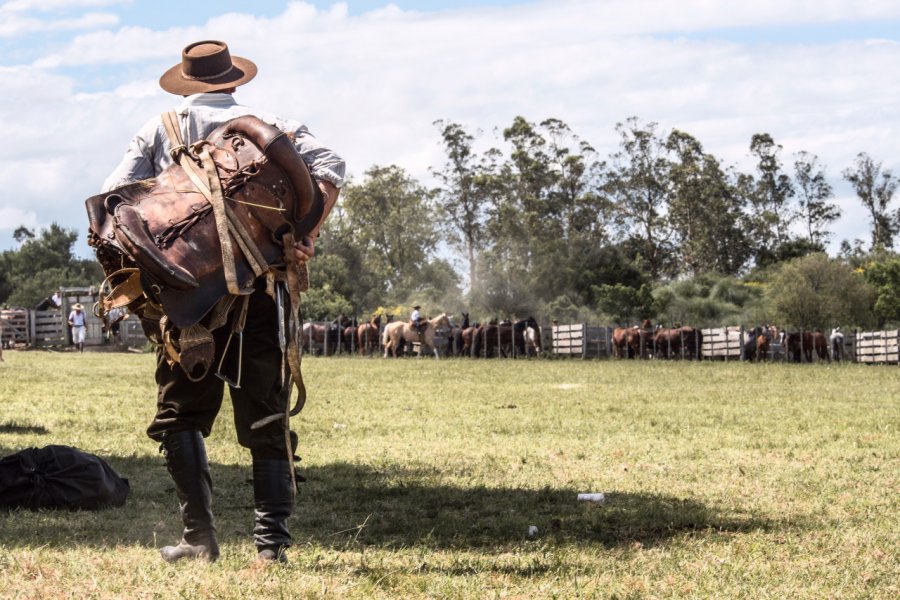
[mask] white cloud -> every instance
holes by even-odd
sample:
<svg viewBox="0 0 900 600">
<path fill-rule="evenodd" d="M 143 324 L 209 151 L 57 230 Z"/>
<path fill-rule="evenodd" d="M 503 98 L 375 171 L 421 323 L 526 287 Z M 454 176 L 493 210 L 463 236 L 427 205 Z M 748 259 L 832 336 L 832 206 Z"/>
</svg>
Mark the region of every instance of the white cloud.
<svg viewBox="0 0 900 600">
<path fill-rule="evenodd" d="M 38 219 L 35 212 L 21 209 L 16 207 L 0 206 L 0 232 L 6 232 L 11 233 L 20 226 L 24 226 L 30 228 L 35 228 L 38 224 Z"/>
<path fill-rule="evenodd" d="M 818 154 L 846 206 L 835 238 L 867 237 L 867 225 L 853 205 L 852 191 L 841 188 L 840 172 L 863 149 L 889 167 L 897 167 L 896 144 L 900 123 L 895 107 L 900 91 L 900 45 L 891 41 L 805 44 L 750 44 L 654 35 L 756 25 L 813 24 L 900 16 L 900 3 L 865 0 L 725 2 L 644 0 L 615 2 L 564 1 L 503 8 L 459 9 L 437 13 L 406 12 L 394 7 L 351 17 L 343 3 L 323 12 L 303 3 L 290 3 L 278 18 L 231 14 L 218 16 L 201 26 L 160 30 L 132 26 L 85 33 L 30 65 L 0 70 L 0 85 L 13 91 L 0 100 L 0 116 L 18 156 L 0 149 L 8 169 L 0 171 L 0 183 L 17 207 L 34 207 L 43 221 L 53 209 L 80 226 L 83 199 L 94 193 L 138 126 L 176 101 L 158 89 L 158 76 L 178 60 L 181 47 L 199 38 L 226 39 L 235 54 L 252 58 L 260 67 L 258 79 L 238 91 L 238 101 L 308 122 L 313 132 L 347 157 L 350 172 L 358 177 L 373 164 L 400 164 L 421 179 L 443 161 L 434 119 L 452 119 L 473 130 L 507 126 L 517 114 L 534 121 L 557 116 L 604 155 L 615 149 L 614 123 L 633 115 L 693 134 L 726 163 L 750 169 L 749 140 L 754 133 L 768 132 L 783 146 L 786 165 L 800 149 Z M 76 78 L 58 72 L 115 65 L 127 75 L 111 89 L 79 94 Z M 15 180 L 52 151 L 61 175 L 49 177 L 44 190 L 29 189 Z"/>
<path fill-rule="evenodd" d="M 69 10 L 81 8 L 92 8 L 103 7 L 126 4 L 130 4 L 132 0 L 11 0 L 0 5 L 0 14 L 7 13 L 37 11 L 47 12 L 52 11 Z"/>
<path fill-rule="evenodd" d="M 118 25 L 119 20 L 116 15 L 108 13 L 89 13 L 78 17 L 65 19 L 52 19 L 46 20 L 28 17 L 14 16 L 4 16 L 0 22 L 0 37 L 14 37 L 30 34 L 52 32 L 86 30 Z"/>
</svg>

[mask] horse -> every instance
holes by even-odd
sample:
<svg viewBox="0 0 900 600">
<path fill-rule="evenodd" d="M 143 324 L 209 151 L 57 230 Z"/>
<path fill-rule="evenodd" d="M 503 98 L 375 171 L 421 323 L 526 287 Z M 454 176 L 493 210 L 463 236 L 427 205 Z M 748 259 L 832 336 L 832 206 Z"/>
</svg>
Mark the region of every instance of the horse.
<svg viewBox="0 0 900 600">
<path fill-rule="evenodd" d="M 381 315 L 376 315 L 367 323 L 363 323 L 358 326 L 356 334 L 358 343 L 357 344 L 360 354 L 365 354 L 375 350 L 378 346 L 378 342 L 381 323 Z"/>
<path fill-rule="evenodd" d="M 756 338 L 756 357 L 758 363 L 763 360 L 767 360 L 770 348 L 770 344 L 772 333 L 769 326 L 765 326 L 758 334 Z"/>
<path fill-rule="evenodd" d="M 800 363 L 805 356 L 806 362 L 812 362 L 813 342 L 813 335 L 809 332 L 790 332 L 785 334 L 784 341 L 786 355 L 791 362 Z"/>
<path fill-rule="evenodd" d="M 678 355 L 681 348 L 681 342 L 680 329 L 676 328 L 665 328 L 661 326 L 657 328 L 652 341 L 654 355 L 659 358 L 666 359 L 673 358 Z"/>
<path fill-rule="evenodd" d="M 511 344 L 512 340 L 512 323 L 506 323 L 502 325 L 498 324 L 496 319 L 491 319 L 487 325 L 481 325 L 472 332 L 472 356 L 476 357 L 491 358 L 495 355 L 501 355 L 503 343 Z M 501 340 L 501 336 L 505 336 L 505 340 Z M 502 326 L 506 331 L 501 330 Z"/>
<path fill-rule="evenodd" d="M 542 350 L 542 339 L 540 327 L 533 317 L 529 317 L 525 322 L 525 327 L 522 338 L 524 348 L 522 353 L 527 357 L 533 351 L 536 356 L 541 354 Z"/>
<path fill-rule="evenodd" d="M 463 338 L 463 333 L 465 330 L 470 328 L 469 313 L 462 312 L 463 320 L 461 326 L 455 326 L 451 329 L 450 338 L 451 349 L 455 356 L 463 355 L 464 352 L 465 342 Z"/>
<path fill-rule="evenodd" d="M 356 342 L 356 340 L 358 325 L 356 318 L 349 320 L 350 324 L 343 327 L 341 338 L 342 346 L 342 351 L 348 354 L 352 353 Z"/>
<path fill-rule="evenodd" d="M 460 334 L 462 344 L 460 354 L 464 356 L 472 356 L 474 353 L 474 341 L 478 330 L 481 325 L 477 323 L 473 326 L 463 328 Z"/>
<path fill-rule="evenodd" d="M 422 356 L 426 347 L 433 351 L 435 358 L 439 358 L 438 350 L 434 345 L 434 338 L 438 328 L 450 328 L 450 322 L 447 314 L 443 313 L 432 319 L 422 321 L 423 331 L 419 332 L 408 322 L 399 321 L 394 323 L 390 323 L 386 326 L 383 334 L 384 358 L 387 358 L 389 350 L 396 359 L 398 348 L 402 341 L 410 343 L 418 342 L 420 346 L 418 355 Z"/>
<path fill-rule="evenodd" d="M 833 358 L 836 362 L 842 362 L 844 359 L 844 335 L 839 326 L 831 330 L 830 338 Z"/>
<path fill-rule="evenodd" d="M 654 330 L 652 323 L 649 319 L 645 319 L 642 323 L 640 327 L 634 327 L 626 329 L 626 335 L 625 340 L 629 350 L 630 358 L 634 356 L 645 358 L 652 356 L 653 346 Z"/>
<path fill-rule="evenodd" d="M 822 331 L 816 330 L 812 335 L 813 348 L 819 360 L 824 360 L 829 363 L 831 362 L 828 350 L 828 341 Z"/>
<path fill-rule="evenodd" d="M 616 327 L 612 333 L 612 341 L 613 353 L 616 358 L 632 358 L 629 351 L 630 349 L 627 342 L 631 328 L 623 327 Z"/>
<path fill-rule="evenodd" d="M 700 357 L 700 350 L 702 343 L 702 336 L 700 331 L 690 326 L 681 326 L 674 328 L 658 328 L 653 338 L 653 351 L 658 358 L 679 358 L 690 360 Z"/>
<path fill-rule="evenodd" d="M 343 328 L 349 320 L 342 316 L 326 324 L 308 323 L 303 324 L 301 337 L 302 343 L 302 349 L 305 351 L 312 351 L 316 345 L 320 345 L 324 354 L 331 355 L 335 353 L 340 343 L 341 333 Z"/>
</svg>

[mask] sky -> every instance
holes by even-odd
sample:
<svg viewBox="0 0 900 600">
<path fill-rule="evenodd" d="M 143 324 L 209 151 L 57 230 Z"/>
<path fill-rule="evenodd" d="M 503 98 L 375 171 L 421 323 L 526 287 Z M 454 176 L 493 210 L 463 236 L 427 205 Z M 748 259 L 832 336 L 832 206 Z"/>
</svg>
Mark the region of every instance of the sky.
<svg viewBox="0 0 900 600">
<path fill-rule="evenodd" d="M 179 102 L 157 86 L 161 73 L 180 61 L 181 48 L 200 39 L 224 39 L 234 54 L 252 59 L 259 67 L 258 77 L 235 94 L 240 103 L 304 122 L 317 137 L 346 158 L 350 176 L 359 181 L 370 166 L 398 164 L 424 183 L 430 181 L 429 168 L 445 164 L 435 120 L 454 121 L 478 135 L 477 148 L 499 145 L 496 132 L 520 115 L 535 123 L 550 117 L 560 119 L 604 157 L 617 149 L 616 124 L 632 117 L 692 134 L 726 165 L 752 170 L 749 143 L 754 133 L 768 132 L 783 148 L 781 157 L 789 170 L 797 152 L 810 151 L 823 163 L 844 216 L 833 226 L 832 252 L 842 239 L 869 238 L 867 215 L 840 174 L 863 151 L 899 174 L 900 98 L 900 3 L 895 0 L 580 0 L 332 1 L 178 2 L 171 0 L 10 0 L 0 3 L 0 114 L 5 139 L 0 148 L 0 250 L 16 247 L 11 233 L 20 225 L 39 229 L 54 221 L 81 232 L 76 252 L 86 257 L 84 199 L 96 193 L 140 125 Z"/>
</svg>

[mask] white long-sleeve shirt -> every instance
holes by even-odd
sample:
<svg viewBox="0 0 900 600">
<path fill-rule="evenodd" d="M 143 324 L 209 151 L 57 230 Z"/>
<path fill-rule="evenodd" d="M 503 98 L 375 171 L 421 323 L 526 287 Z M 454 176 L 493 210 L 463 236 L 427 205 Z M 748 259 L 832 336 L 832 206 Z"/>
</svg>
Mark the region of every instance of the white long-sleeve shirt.
<svg viewBox="0 0 900 600">
<path fill-rule="evenodd" d="M 345 173 L 345 162 L 340 156 L 320 143 L 309 131 L 306 126 L 296 121 L 285 119 L 238 104 L 230 93 L 201 93 L 185 97 L 182 103 L 176 110 L 185 142 L 189 144 L 204 139 L 217 127 L 235 117 L 251 114 L 287 133 L 293 133 L 295 145 L 314 178 L 328 181 L 339 187 L 343 184 Z M 169 153 L 170 145 L 161 117 L 157 115 L 146 123 L 131 141 L 122 160 L 103 184 L 103 192 L 140 180 L 154 177 L 174 162 Z"/>
</svg>

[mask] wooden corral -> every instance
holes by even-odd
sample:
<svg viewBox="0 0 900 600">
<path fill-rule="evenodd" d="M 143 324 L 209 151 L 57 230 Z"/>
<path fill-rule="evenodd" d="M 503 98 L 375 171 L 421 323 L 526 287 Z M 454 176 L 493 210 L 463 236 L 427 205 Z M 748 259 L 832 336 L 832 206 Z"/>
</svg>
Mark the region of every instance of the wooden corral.
<svg viewBox="0 0 900 600">
<path fill-rule="evenodd" d="M 740 326 L 732 326 L 717 328 L 705 328 L 701 329 L 703 339 L 702 348 L 702 356 L 706 358 L 726 360 L 740 360 L 743 355 L 744 328 Z"/>
<path fill-rule="evenodd" d="M 551 324 L 551 346 L 553 355 L 558 356 L 589 358 L 605 358 L 611 356 L 611 328 L 605 327 L 590 326 L 584 323 L 575 324 Z"/>
<path fill-rule="evenodd" d="M 23 308 L 8 308 L 0 310 L 0 348 L 11 348 L 17 345 L 27 345 L 29 338 L 29 327 L 30 311 Z"/>
<path fill-rule="evenodd" d="M 900 364 L 900 330 L 885 330 L 887 331 L 857 332 L 855 336 L 856 352 L 857 361 L 863 363 Z"/>
</svg>

